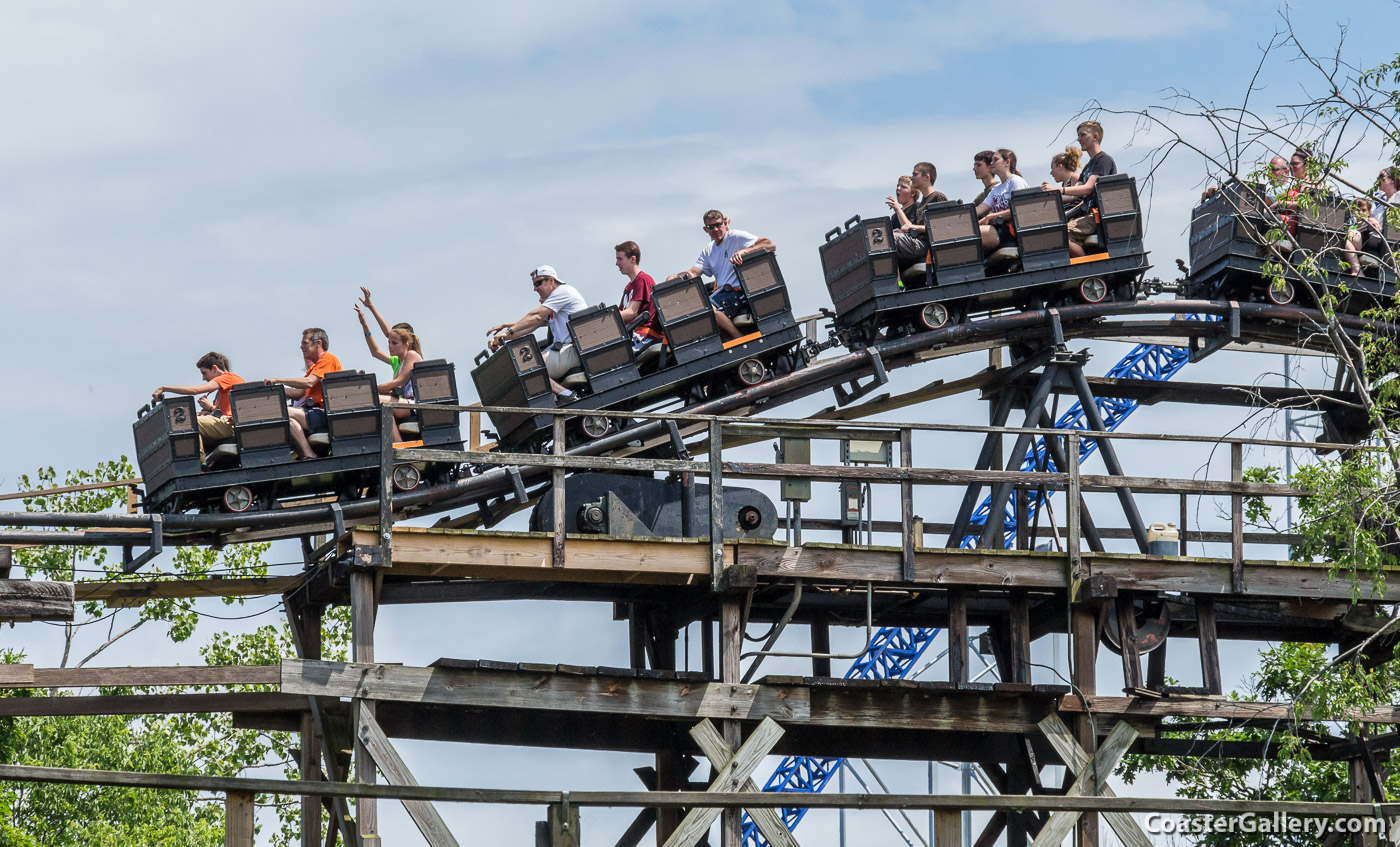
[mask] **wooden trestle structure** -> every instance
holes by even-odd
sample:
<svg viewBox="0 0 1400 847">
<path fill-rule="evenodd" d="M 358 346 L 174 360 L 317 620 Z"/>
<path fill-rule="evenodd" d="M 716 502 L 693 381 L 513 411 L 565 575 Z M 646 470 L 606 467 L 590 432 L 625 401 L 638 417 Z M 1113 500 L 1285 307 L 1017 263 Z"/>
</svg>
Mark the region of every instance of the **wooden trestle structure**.
<svg viewBox="0 0 1400 847">
<path fill-rule="evenodd" d="M 251 844 L 251 792 L 303 794 L 303 846 L 318 845 L 323 817 L 348 845 L 378 842 L 377 800 L 400 796 L 430 844 L 454 844 L 432 801 L 531 803 L 546 807 L 536 844 L 579 844 L 580 806 L 636 805 L 640 813 L 619 844 L 693 844 L 719 815 L 724 847 L 738 845 L 741 806 L 771 832 L 775 805 L 933 808 L 935 847 L 961 844 L 961 809 L 994 810 L 976 845 L 1058 843 L 1072 828 L 1084 847 L 1100 844 L 1100 818 L 1135 845 L 1127 810 L 1287 811 L 1323 815 L 1400 815 L 1372 793 L 1374 752 L 1396 746 L 1400 707 L 1352 716 L 1379 729 L 1364 742 L 1338 743 L 1316 754 L 1353 762 L 1352 804 L 1281 804 L 1114 798 L 1095 776 L 1127 754 L 1265 758 L 1265 745 L 1240 742 L 1202 747 L 1160 735 L 1169 719 L 1285 723 L 1295 715 L 1288 704 L 1235 702 L 1222 698 L 1218 640 L 1305 640 L 1351 646 L 1375 630 L 1370 604 L 1400 602 L 1400 578 L 1358 586 L 1366 604 L 1352 604 L 1353 584 L 1329 577 L 1329 563 L 1268 560 L 1248 555 L 1257 544 L 1286 545 L 1288 537 L 1244 532 L 1244 499 L 1298 496 L 1286 485 L 1244 481 L 1244 447 L 1282 442 L 1069 432 L 1038 428 L 708 419 L 707 455 L 666 459 L 400 450 L 391 458 L 544 468 L 556 484 L 569 471 L 650 471 L 720 482 L 741 479 L 862 480 L 899 489 L 898 504 L 871 526 L 889 545 L 729 540 L 712 524 L 692 538 L 619 538 L 550 532 L 538 533 L 397 526 L 386 498 L 377 523 L 306 542 L 307 572 L 294 579 L 126 582 L 100 586 L 0 581 L 0 611 L 6 619 L 62 618 L 76 598 L 128 605 L 163 596 L 282 594 L 299 653 L 277 667 L 52 669 L 0 665 L 6 687 L 56 688 L 107 685 L 276 685 L 276 692 L 0 698 L 0 716 L 227 711 L 239 727 L 300 732 L 302 781 L 228 780 L 0 767 L 0 778 L 197 788 L 228 794 L 229 844 Z M 481 657 L 445 657 L 429 667 L 403 667 L 375 650 L 375 619 L 383 605 L 533 598 L 608 602 L 630 629 L 630 668 L 500 662 Z M 403 738 L 653 753 L 644 792 L 561 793 L 419 788 L 392 743 Z M 753 795 L 752 768 L 766 753 L 977 762 L 1001 797 Z M 1000 486 L 1015 505 L 1041 490 L 1056 490 L 1063 526 L 1039 530 L 1063 541 L 1063 551 L 1036 551 L 1023 531 L 1015 550 L 942 547 L 955 526 L 918 519 L 914 492 L 927 486 Z M 833 676 L 829 632 L 834 621 L 864 621 L 868 609 L 875 625 L 944 629 L 949 653 L 945 679 L 846 680 Z M 1089 436 L 1108 444 L 1147 439 L 1158 445 L 1225 445 L 1231 453 L 1231 479 L 1213 480 L 1081 473 L 1077 440 Z M 1102 551 L 1101 538 L 1132 538 L 1131 528 L 1094 523 L 1085 496 L 1103 494 L 1165 496 L 1183 534 L 1173 557 Z M 885 441 L 897 448 L 889 468 L 725 462 L 721 446 L 779 437 Z M 745 625 L 775 623 L 811 630 L 811 675 L 744 678 L 740 659 Z M 1031 474 L 1000 468 L 1001 442 L 1031 435 L 1055 439 L 1063 471 Z M 1052 633 L 1067 633 L 1071 662 L 1067 685 L 1032 682 L 1031 644 Z M 329 662 L 321 656 L 321 619 L 329 605 L 349 605 L 353 621 L 353 662 Z M 913 450 L 923 440 L 958 434 L 996 447 L 978 469 L 949 468 L 948 450 Z M 1229 531 L 1187 530 L 1188 498 L 1205 496 L 1229 505 Z M 984 628 L 1001 682 L 971 682 L 968 628 Z M 1164 678 L 1167 647 L 1199 656 L 1199 685 L 1171 689 Z M 1122 679 L 1096 675 L 1096 657 L 1105 627 L 1122 648 Z M 677 633 L 701 621 L 701 669 L 678 668 Z M 1145 607 L 1172 638 L 1148 652 L 1153 635 L 1137 629 Z M 1072 786 L 1042 782 L 1044 767 L 1067 764 Z M 1187 544 L 1216 544 L 1226 555 L 1189 557 Z M 1389 660 L 1390 640 L 1373 643 L 1373 661 Z M 808 531 L 837 524 L 815 515 L 806 518 Z"/>
</svg>

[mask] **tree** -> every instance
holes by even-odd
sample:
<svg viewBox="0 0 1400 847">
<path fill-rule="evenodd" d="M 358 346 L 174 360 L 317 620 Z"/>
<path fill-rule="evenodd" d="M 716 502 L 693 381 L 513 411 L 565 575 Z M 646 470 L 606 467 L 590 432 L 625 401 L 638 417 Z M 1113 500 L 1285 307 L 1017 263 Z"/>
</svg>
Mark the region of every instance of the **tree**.
<svg viewBox="0 0 1400 847">
<path fill-rule="evenodd" d="M 234 776 L 249 770 L 279 768 L 287 778 L 299 778 L 294 734 L 234 729 L 229 714 L 182 714 L 178 715 L 0 718 L 0 756 L 7 762 L 44 766 Z M 189 847 L 223 844 L 223 809 L 221 798 L 198 793 L 22 783 L 0 784 L 0 846 L 92 847 L 119 844 L 156 844 Z M 119 561 L 104 548 L 47 546 L 16 550 L 16 562 L 33 578 L 85 582 L 115 582 L 138 579 L 266 576 L 268 544 L 243 544 L 220 549 L 177 547 L 168 566 L 158 565 L 138 575 L 123 575 Z M 196 634 L 202 615 L 192 599 L 163 598 L 129 609 L 104 609 L 97 601 L 82 604 L 84 619 L 64 626 L 62 665 L 67 665 L 84 633 L 101 630 L 99 643 L 74 664 L 81 667 L 146 624 L 163 625 L 171 643 L 187 642 Z M 284 621 L 241 633 L 215 632 L 198 650 L 207 665 L 273 664 L 294 653 L 289 626 Z M 63 494 L 38 496 L 24 500 L 27 511 L 96 512 L 126 505 L 124 485 Z M 288 845 L 299 840 L 300 804 L 283 798 L 258 797 L 258 804 L 276 809 L 278 827 L 270 843 Z M 89 470 L 65 472 L 62 486 L 117 483 L 134 475 L 124 457 Z M 331 608 L 325 615 L 323 650 L 327 658 L 344 659 L 349 641 L 348 610 Z M 20 490 L 54 488 L 60 479 L 52 467 L 19 479 Z M 102 688 L 100 694 L 150 693 L 151 688 Z M 25 658 L 19 651 L 0 652 L 0 660 L 13 663 Z M 166 694 L 214 689 L 207 687 L 161 688 Z M 31 690 L 8 690 L 2 696 L 36 696 Z M 243 598 L 223 598 L 225 605 L 242 606 Z M 235 686 L 228 690 L 266 690 L 260 686 Z"/>
<path fill-rule="evenodd" d="M 1250 198 L 1251 186 L 1266 182 L 1265 164 L 1274 153 L 1306 152 L 1306 178 L 1295 182 L 1297 208 L 1305 212 L 1335 196 L 1368 195 L 1372 188 L 1346 179 L 1348 156 L 1376 146 L 1388 162 L 1400 166 L 1400 56 L 1369 68 L 1346 58 L 1344 28 L 1335 53 L 1321 58 L 1299 37 L 1285 9 L 1280 28 L 1264 48 L 1259 67 L 1239 106 L 1220 107 L 1174 90 L 1165 106 L 1126 112 L 1169 138 L 1151 156 L 1154 172 L 1170 155 L 1189 154 L 1204 165 L 1207 182 L 1245 184 L 1238 196 Z M 1329 346 L 1337 361 L 1339 385 L 1350 384 L 1371 430 L 1356 446 L 1303 465 L 1289 481 L 1310 492 L 1300 500 L 1301 520 L 1290 529 L 1303 537 L 1291 556 L 1332 562 L 1334 578 L 1350 580 L 1355 602 L 1375 604 L 1362 587 L 1370 582 L 1383 586 L 1387 570 L 1400 565 L 1400 493 L 1396 492 L 1400 463 L 1400 389 L 1400 340 L 1386 326 L 1400 325 L 1400 303 L 1372 301 L 1361 314 L 1379 322 L 1373 330 L 1351 333 L 1339 321 L 1340 309 L 1353 296 L 1346 283 L 1323 286 L 1325 256 L 1344 257 L 1343 274 L 1352 270 L 1345 235 L 1306 251 L 1286 238 L 1287 216 L 1263 204 L 1270 224 L 1257 234 L 1260 251 L 1271 259 L 1265 270 L 1276 284 L 1293 281 L 1321 310 L 1313 337 Z M 1400 700 L 1400 679 L 1392 655 L 1400 625 L 1395 609 L 1372 608 L 1371 631 L 1354 639 L 1333 656 L 1323 645 L 1285 643 L 1262 652 L 1260 669 L 1234 699 L 1292 702 L 1309 717 L 1272 726 L 1180 727 L 1170 735 L 1193 739 L 1203 755 L 1232 740 L 1266 744 L 1264 760 L 1191 757 L 1130 758 L 1122 771 L 1129 780 L 1146 771 L 1160 771 L 1186 797 L 1295 800 L 1350 800 L 1347 762 L 1326 759 L 1344 742 L 1364 738 L 1366 728 L 1348 717 L 1356 712 Z M 1255 104 L 1271 61 L 1284 54 L 1310 75 L 1303 85 L 1314 94 L 1264 113 Z M 1400 797 L 1400 777 L 1389 752 L 1377 755 L 1386 798 Z M 1195 843 L 1221 847 L 1261 843 L 1257 834 L 1208 833 Z M 1280 530 L 1265 504 L 1255 501 L 1248 510 L 1253 521 Z M 1317 844 L 1315 840 L 1274 835 L 1268 844 Z M 1278 479 L 1278 468 L 1256 468 L 1253 479 Z M 1380 262 L 1393 273 L 1396 269 L 1395 254 L 1387 253 Z M 1400 209 L 1383 210 L 1392 223 L 1400 223 Z"/>
</svg>

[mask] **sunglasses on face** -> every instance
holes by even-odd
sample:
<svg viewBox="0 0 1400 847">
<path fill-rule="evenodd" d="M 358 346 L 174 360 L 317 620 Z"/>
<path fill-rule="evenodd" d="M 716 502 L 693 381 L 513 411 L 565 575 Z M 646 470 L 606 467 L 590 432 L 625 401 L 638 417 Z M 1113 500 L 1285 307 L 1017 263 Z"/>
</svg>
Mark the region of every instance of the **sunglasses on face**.
<svg viewBox="0 0 1400 847">
<path fill-rule="evenodd" d="M 703 229 L 710 231 L 716 231 L 720 229 L 724 226 L 724 222 L 716 222 L 716 223 L 703 224 Z"/>
</svg>

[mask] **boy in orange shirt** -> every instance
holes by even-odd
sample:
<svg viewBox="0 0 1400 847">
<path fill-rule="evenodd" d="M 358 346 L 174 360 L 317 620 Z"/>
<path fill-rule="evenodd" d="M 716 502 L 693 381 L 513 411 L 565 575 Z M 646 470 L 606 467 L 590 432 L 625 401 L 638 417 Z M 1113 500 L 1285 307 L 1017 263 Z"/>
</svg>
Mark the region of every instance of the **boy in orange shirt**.
<svg viewBox="0 0 1400 847">
<path fill-rule="evenodd" d="M 267 384 L 284 384 L 288 398 L 300 401 L 289 410 L 290 428 L 296 451 L 302 459 L 316 458 L 307 437 L 308 433 L 326 431 L 327 423 L 321 380 L 325 375 L 343 369 L 339 359 L 328 351 L 329 342 L 326 330 L 319 328 L 308 328 L 303 331 L 300 347 L 304 359 L 310 365 L 302 378 L 271 378 L 263 380 Z"/>
<path fill-rule="evenodd" d="M 215 403 L 211 403 L 206 396 L 199 396 L 198 403 L 203 414 L 197 415 L 197 424 L 200 436 L 202 462 L 206 445 L 232 439 L 234 435 L 232 423 L 229 390 L 232 386 L 246 382 L 242 377 L 229 371 L 230 364 L 227 357 L 217 352 L 208 352 L 195 363 L 205 383 L 189 386 L 160 386 L 152 394 L 153 400 L 158 402 L 164 393 L 183 395 L 206 395 L 211 392 L 217 392 Z"/>
</svg>

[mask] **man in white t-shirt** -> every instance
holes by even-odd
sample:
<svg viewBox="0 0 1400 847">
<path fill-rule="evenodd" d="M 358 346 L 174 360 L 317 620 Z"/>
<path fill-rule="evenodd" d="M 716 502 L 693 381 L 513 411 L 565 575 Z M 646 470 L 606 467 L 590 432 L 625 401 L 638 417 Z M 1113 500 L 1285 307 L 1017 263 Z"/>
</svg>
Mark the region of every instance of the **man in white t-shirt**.
<svg viewBox="0 0 1400 847">
<path fill-rule="evenodd" d="M 732 320 L 734 316 L 747 310 L 748 305 L 735 269 L 737 265 L 742 264 L 744 255 L 765 249 L 775 250 L 775 244 L 770 239 L 756 236 L 751 233 L 729 228 L 729 220 L 721 211 L 712 209 L 703 215 L 702 226 L 713 241 L 703 248 L 695 264 L 686 271 L 670 275 L 668 280 L 685 275 L 693 276 L 708 275 L 715 279 L 711 302 L 719 329 L 726 339 L 732 340 L 741 336 Z"/>
<path fill-rule="evenodd" d="M 569 315 L 586 307 L 587 303 L 577 289 L 559 280 L 557 273 L 552 266 L 544 265 L 533 270 L 530 274 L 533 286 L 541 304 L 513 323 L 499 324 L 488 330 L 489 339 L 488 346 L 493 352 L 506 341 L 531 333 L 539 327 L 548 324 L 554 341 L 544 353 L 552 390 L 561 401 L 568 402 L 574 398 L 574 393 L 557 382 L 566 374 L 580 367 L 581 363 L 572 341 L 567 319 Z"/>
</svg>

